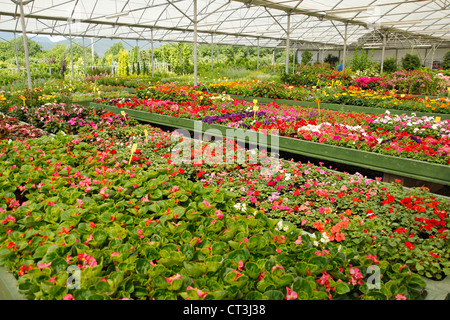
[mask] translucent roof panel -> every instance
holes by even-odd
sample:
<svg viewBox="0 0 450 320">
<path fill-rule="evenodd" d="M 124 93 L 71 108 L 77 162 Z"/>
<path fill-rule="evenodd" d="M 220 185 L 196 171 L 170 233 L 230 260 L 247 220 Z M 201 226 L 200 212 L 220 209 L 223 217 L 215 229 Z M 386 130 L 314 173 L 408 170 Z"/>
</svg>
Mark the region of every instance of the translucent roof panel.
<svg viewBox="0 0 450 320">
<path fill-rule="evenodd" d="M 354 45 L 373 38 L 379 32 L 402 35 L 396 39 L 420 39 L 425 42 L 450 43 L 450 2 L 446 0 L 412 0 L 406 1 L 390 0 L 342 0 L 338 1 L 318 0 L 289 1 L 283 0 L 197 0 L 198 34 L 198 42 L 229 44 L 252 46 L 259 45 L 265 47 L 282 47 L 286 45 L 288 33 L 292 46 L 307 44 L 317 46 L 343 46 L 345 38 L 347 45 Z M 116 38 L 134 40 L 150 41 L 152 37 L 156 41 L 192 42 L 194 27 L 194 0 L 186 0 L 35 0 L 25 2 L 24 9 L 27 33 L 63 36 L 80 36 L 102 38 Z M 0 17 L 0 31 L 11 32 L 22 32 L 16 1 L 1 0 Z"/>
</svg>

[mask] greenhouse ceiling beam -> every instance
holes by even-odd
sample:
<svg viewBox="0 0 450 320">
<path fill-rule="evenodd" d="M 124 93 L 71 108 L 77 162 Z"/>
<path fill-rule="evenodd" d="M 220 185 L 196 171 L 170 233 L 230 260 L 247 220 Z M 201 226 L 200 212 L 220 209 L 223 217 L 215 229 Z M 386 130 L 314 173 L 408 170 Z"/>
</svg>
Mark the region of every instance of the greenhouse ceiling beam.
<svg viewBox="0 0 450 320">
<path fill-rule="evenodd" d="M 118 23 L 105 21 L 101 21 L 93 19 L 80 19 L 76 22 L 90 24 L 111 26 L 122 27 L 129 27 L 149 29 L 162 30 L 166 30 L 184 32 L 193 32 L 193 29 L 187 28 L 173 27 L 169 27 L 153 25 Z M 232 36 L 243 37 L 258 38 L 277 41 L 284 40 L 279 37 L 273 37 L 261 35 L 249 34 L 241 34 L 228 32 L 224 32 L 217 30 L 198 30 L 198 33 L 223 35 Z M 62 21 L 67 22 L 67 18 L 61 17 L 52 17 L 32 14 L 28 14 L 24 16 L 30 19 L 45 20 L 58 21 Z M 13 18 L 14 14 L 10 12 L 0 12 L 0 16 L 9 16 Z M 39 32 L 38 34 L 49 34 L 47 33 Z M 87 34 L 86 33 L 85 37 L 92 37 Z M 104 38 L 110 38 L 112 37 L 106 36 Z M 14 32 L 10 30 L 6 32 Z M 123 38 L 129 38 L 124 36 Z M 99 36 L 92 36 L 97 37 Z"/>
<path fill-rule="evenodd" d="M 327 20 L 338 21 L 346 23 L 346 22 L 352 24 L 361 26 L 367 29 L 367 23 L 361 21 L 338 17 L 333 15 L 325 14 L 318 12 L 302 9 L 297 8 L 299 7 L 292 7 L 281 4 L 275 3 L 265 0 L 231 0 L 233 1 L 242 3 L 247 5 L 251 5 L 263 7 L 273 9 L 284 11 L 288 13 L 295 14 L 300 14 L 315 17 L 322 21 L 323 19 Z"/>
<path fill-rule="evenodd" d="M 286 5 L 274 3 L 270 1 L 266 0 L 230 0 L 233 1 L 242 3 L 246 5 L 251 5 L 274 9 L 295 14 L 300 14 L 309 16 L 314 17 L 320 20 L 340 21 L 341 22 L 359 26 L 369 29 L 367 22 L 355 19 L 343 18 L 329 13 L 334 13 L 329 10 L 314 11 L 296 8 L 291 7 Z M 404 32 L 409 33 L 414 36 L 421 36 L 421 34 L 396 28 L 385 26 L 381 26 L 379 30 L 384 30 L 396 32 Z M 405 3 L 412 2 L 424 2 L 430 0 L 414 0 L 408 1 Z M 362 10 L 370 7 L 366 6 L 365 7 L 355 8 L 350 9 L 358 9 Z M 440 39 L 436 37 L 431 37 L 435 39 L 433 40 L 439 41 Z M 399 2 L 391 3 L 385 5 L 394 5 Z M 411 14 L 409 11 L 403 14 Z M 335 12 L 336 12 L 340 9 L 336 9 Z"/>
</svg>

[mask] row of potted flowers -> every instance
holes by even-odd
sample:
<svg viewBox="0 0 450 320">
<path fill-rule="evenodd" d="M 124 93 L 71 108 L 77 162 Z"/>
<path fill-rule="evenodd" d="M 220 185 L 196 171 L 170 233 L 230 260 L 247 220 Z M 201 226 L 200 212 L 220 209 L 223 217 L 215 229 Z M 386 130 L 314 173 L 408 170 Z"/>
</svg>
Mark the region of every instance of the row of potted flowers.
<svg viewBox="0 0 450 320">
<path fill-rule="evenodd" d="M 207 143 L 198 144 L 181 137 L 176 140 L 169 134 L 149 126 L 122 126 L 118 116 L 111 115 L 117 122 L 112 125 L 97 123 L 97 129 L 84 125 L 76 138 L 66 135 L 2 144 L 1 163 L 0 261 L 17 276 L 20 290 L 31 299 L 285 299 L 419 299 L 425 282 L 412 271 L 438 279 L 448 272 L 448 205 L 423 190 L 407 193 L 398 185 L 385 185 L 358 175 L 339 174 L 315 165 L 281 161 L 275 174 L 264 174 L 262 158 L 256 164 L 222 164 L 205 160 L 192 164 L 177 165 L 170 160 L 174 144 L 184 143 L 194 146 L 192 157 L 214 146 Z M 81 272 L 79 287 L 68 285 L 70 266 Z M 366 281 L 375 271 L 380 271 L 376 281 Z M 139 147 L 131 155 L 130 148 L 134 143 Z"/>
<path fill-rule="evenodd" d="M 447 98 L 432 98 L 408 96 L 405 94 L 397 94 L 393 92 L 376 91 L 355 86 L 344 86 L 332 84 L 319 88 L 307 88 L 261 81 L 223 81 L 219 83 L 212 83 L 208 84 L 209 92 L 224 93 L 246 96 L 262 97 L 274 99 L 283 99 L 305 101 L 311 101 L 320 100 L 327 103 L 351 105 L 392 110 L 392 109 L 410 111 L 448 114 L 450 102 Z M 149 89 L 143 89 L 145 93 Z"/>
<path fill-rule="evenodd" d="M 141 98 L 111 99 L 103 99 L 96 102 L 116 106 L 120 108 L 134 109 L 181 118 L 187 118 L 202 121 L 209 124 L 219 124 L 227 126 L 266 132 L 277 131 L 279 135 L 349 148 L 397 156 L 410 158 L 442 164 L 449 164 L 450 158 L 450 120 L 437 121 L 435 117 L 391 116 L 388 111 L 384 116 L 342 113 L 333 111 L 282 105 L 274 102 L 267 104 L 250 103 L 229 98 L 216 99 L 219 95 L 207 97 L 210 104 L 203 104 L 198 100 L 182 102 Z"/>
</svg>

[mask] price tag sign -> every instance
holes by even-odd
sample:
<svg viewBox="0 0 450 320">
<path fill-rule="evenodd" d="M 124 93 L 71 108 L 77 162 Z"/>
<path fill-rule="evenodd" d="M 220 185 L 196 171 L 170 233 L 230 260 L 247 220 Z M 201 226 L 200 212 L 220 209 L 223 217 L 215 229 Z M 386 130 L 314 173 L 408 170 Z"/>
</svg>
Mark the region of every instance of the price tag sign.
<svg viewBox="0 0 450 320">
<path fill-rule="evenodd" d="M 148 132 L 145 128 L 144 130 L 145 138 L 145 142 L 148 142 Z"/>
<path fill-rule="evenodd" d="M 123 117 L 125 117 L 126 120 L 126 113 L 123 111 L 120 112 Z"/>
<path fill-rule="evenodd" d="M 441 117 L 436 117 L 435 121 L 436 119 L 436 122 L 440 122 L 441 121 Z"/>
<path fill-rule="evenodd" d="M 137 148 L 137 144 L 133 144 L 131 149 L 131 153 L 130 158 L 128 164 L 130 164 L 132 159 L 133 155 L 135 152 Z"/>
<path fill-rule="evenodd" d="M 253 101 L 254 105 L 253 108 L 254 114 L 254 118 L 256 117 L 256 113 L 259 109 L 259 105 L 256 103 L 258 103 L 257 99 L 254 99 Z"/>
</svg>

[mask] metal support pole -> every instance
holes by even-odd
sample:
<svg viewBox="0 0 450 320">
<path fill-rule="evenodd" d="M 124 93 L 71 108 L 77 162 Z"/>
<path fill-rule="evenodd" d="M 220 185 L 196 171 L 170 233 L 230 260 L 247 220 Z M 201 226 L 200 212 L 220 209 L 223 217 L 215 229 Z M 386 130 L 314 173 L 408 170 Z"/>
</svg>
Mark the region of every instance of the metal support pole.
<svg viewBox="0 0 450 320">
<path fill-rule="evenodd" d="M 219 63 L 219 46 L 220 45 L 216 44 L 216 63 Z"/>
<path fill-rule="evenodd" d="M 289 61 L 290 41 L 290 13 L 289 12 L 287 16 L 287 20 L 286 39 L 286 71 L 285 69 L 287 75 L 289 72 Z"/>
<path fill-rule="evenodd" d="M 184 44 L 180 43 L 180 65 L 182 72 L 183 70 L 183 45 Z"/>
<path fill-rule="evenodd" d="M 343 70 L 347 69 L 346 68 L 347 52 L 347 31 L 348 23 L 345 23 L 344 41 L 343 58 Z"/>
<path fill-rule="evenodd" d="M 153 39 L 153 29 L 151 29 L 151 65 L 152 77 L 154 77 L 154 56 Z"/>
<path fill-rule="evenodd" d="M 293 67 L 292 74 L 296 73 L 295 72 L 295 61 L 297 52 L 297 48 L 296 50 L 293 50 L 293 61 L 292 59 L 293 63 Z"/>
<path fill-rule="evenodd" d="M 430 69 L 433 69 L 434 65 L 434 60 L 436 48 L 436 44 L 434 43 L 433 42 L 432 48 L 432 52 L 431 65 Z"/>
<path fill-rule="evenodd" d="M 384 69 L 384 61 L 385 55 L 386 39 L 387 37 L 385 33 L 381 34 L 383 35 L 383 44 L 382 48 L 381 65 L 381 69 L 380 73 L 382 74 Z"/>
<path fill-rule="evenodd" d="M 85 48 L 86 49 L 84 41 L 84 36 L 82 39 L 83 50 L 83 54 L 84 70 L 84 76 L 87 77 L 87 72 L 86 67 L 87 69 L 86 62 L 86 52 Z"/>
<path fill-rule="evenodd" d="M 259 37 L 257 40 L 257 71 L 259 71 L 260 55 L 260 50 L 259 41 Z"/>
<path fill-rule="evenodd" d="M 193 5 L 194 9 L 194 17 L 193 21 L 194 27 L 194 33 L 193 38 L 194 46 L 193 51 L 194 69 L 194 86 L 196 86 L 198 85 L 197 74 L 197 26 L 198 22 L 197 15 L 197 0 L 192 0 L 194 1 Z"/>
<path fill-rule="evenodd" d="M 20 10 L 21 21 L 23 37 L 24 47 L 25 58 L 26 62 L 27 78 L 28 87 L 31 91 L 32 89 L 31 74 L 29 56 L 28 46 L 27 39 L 26 28 L 24 16 L 23 4 L 23 0 L 20 0 L 19 4 Z"/>
<path fill-rule="evenodd" d="M 20 76 L 20 66 L 18 56 L 18 50 L 16 38 L 16 34 L 14 31 L 14 37 L 15 51 L 15 55 L 16 63 L 18 71 L 18 75 Z"/>
<path fill-rule="evenodd" d="M 214 47 L 213 38 L 213 34 L 211 34 L 211 70 L 213 70 L 214 58 Z"/>
<path fill-rule="evenodd" d="M 275 48 L 273 48 L 272 55 L 272 65 L 276 64 L 275 63 Z"/>
<path fill-rule="evenodd" d="M 91 38 L 91 53 L 92 61 L 94 64 L 94 40 L 95 39 Z"/>
<path fill-rule="evenodd" d="M 74 80 L 74 67 L 73 52 L 72 37 L 71 30 L 71 26 L 72 20 L 70 20 L 69 27 L 69 33 L 70 45 L 71 63 L 71 79 Z"/>
<path fill-rule="evenodd" d="M 139 62 L 139 53 L 138 40 L 136 40 L 136 72 L 138 76 L 140 72 L 140 70 L 138 70 L 138 65 L 140 69 Z"/>
</svg>

